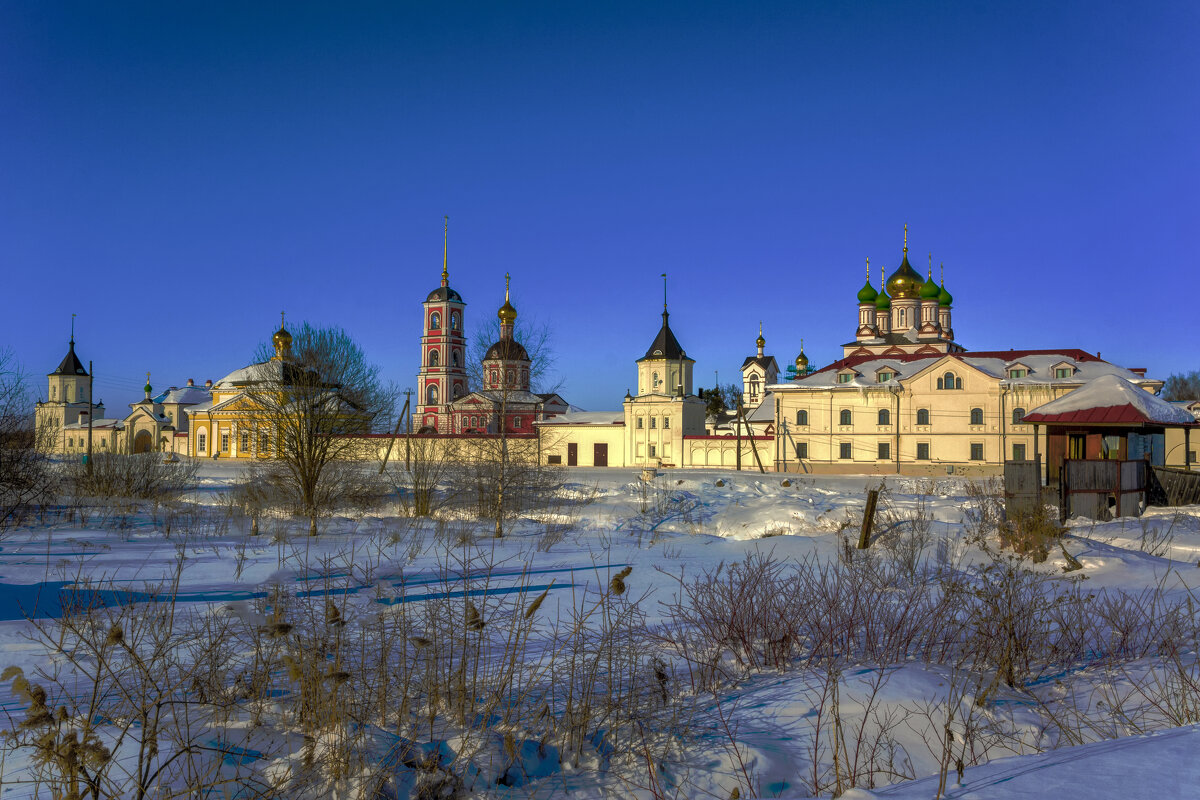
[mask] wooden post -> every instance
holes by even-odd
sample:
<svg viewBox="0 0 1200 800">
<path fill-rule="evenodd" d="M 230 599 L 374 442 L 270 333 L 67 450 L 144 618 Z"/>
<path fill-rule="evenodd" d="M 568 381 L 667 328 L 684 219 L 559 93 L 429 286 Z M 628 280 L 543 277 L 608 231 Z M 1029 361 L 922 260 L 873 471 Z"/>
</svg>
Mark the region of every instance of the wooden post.
<svg viewBox="0 0 1200 800">
<path fill-rule="evenodd" d="M 86 471 L 89 476 L 93 473 L 93 456 L 92 451 L 93 429 L 94 405 L 94 370 L 91 359 L 89 361 L 89 401 L 88 424 L 87 455 L 87 466 Z"/>
<path fill-rule="evenodd" d="M 406 401 L 402 411 L 398 418 L 392 435 L 389 439 L 387 448 L 383 457 L 380 469 L 379 474 L 383 474 L 387 464 L 396 438 L 403 423 L 409 408 L 409 401 L 406 397 Z M 408 464 L 408 455 L 406 449 L 406 467 Z"/>
<path fill-rule="evenodd" d="M 858 549 L 867 549 L 870 544 L 870 539 L 873 527 L 873 521 L 875 513 L 879 491 L 878 489 L 869 489 L 858 545 Z"/>
<path fill-rule="evenodd" d="M 740 398 L 736 401 L 735 410 L 735 424 L 736 446 L 736 467 L 737 471 L 741 471 L 741 430 L 742 404 Z"/>
</svg>

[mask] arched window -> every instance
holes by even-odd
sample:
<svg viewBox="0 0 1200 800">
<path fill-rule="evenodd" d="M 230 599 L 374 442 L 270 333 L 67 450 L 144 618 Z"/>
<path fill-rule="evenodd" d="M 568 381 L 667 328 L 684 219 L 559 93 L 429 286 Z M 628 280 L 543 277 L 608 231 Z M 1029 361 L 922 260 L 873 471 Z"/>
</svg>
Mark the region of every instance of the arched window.
<svg viewBox="0 0 1200 800">
<path fill-rule="evenodd" d="M 460 359 L 458 350 L 452 350 L 452 365 L 457 368 L 460 364 Z"/>
<path fill-rule="evenodd" d="M 1013 409 L 1012 414 L 1012 424 L 1016 425 L 1019 424 L 1023 424 L 1022 420 L 1026 413 L 1026 409 L 1019 407 Z"/>
<path fill-rule="evenodd" d="M 455 400 L 459 399 L 462 395 L 463 390 L 461 385 L 455 384 L 453 391 L 453 396 Z"/>
<path fill-rule="evenodd" d="M 51 398 L 52 400 L 56 399 L 57 389 L 57 387 L 51 387 Z"/>
<path fill-rule="evenodd" d="M 441 327 L 441 320 L 440 313 L 435 311 L 430 316 L 430 330 L 439 330 Z"/>
<path fill-rule="evenodd" d="M 428 362 L 430 367 L 435 367 L 439 366 L 439 362 L 440 360 L 438 351 L 433 350 L 429 352 Z"/>
<path fill-rule="evenodd" d="M 809 423 L 807 410 L 802 409 L 797 411 L 796 416 L 796 424 L 799 426 L 807 426 Z"/>
<path fill-rule="evenodd" d="M 890 411 L 887 409 L 880 409 L 878 412 L 878 424 L 882 426 L 890 425 Z"/>
<path fill-rule="evenodd" d="M 841 409 L 839 417 L 839 425 L 852 425 L 852 414 L 850 409 Z"/>
<path fill-rule="evenodd" d="M 514 383 L 514 371 L 510 369 L 506 371 L 506 384 L 510 386 Z"/>
<path fill-rule="evenodd" d="M 752 376 L 749 382 L 750 395 L 752 399 L 757 397 L 760 383 L 758 376 Z"/>
<path fill-rule="evenodd" d="M 657 372 L 652 373 L 652 388 L 657 388 L 659 384 L 659 376 Z"/>
<path fill-rule="evenodd" d="M 451 330 L 455 331 L 459 330 L 460 324 L 460 316 L 458 312 L 451 312 L 450 325 Z"/>
<path fill-rule="evenodd" d="M 970 411 L 970 425 L 984 425 L 984 416 L 983 409 L 979 408 L 972 408 Z"/>
<path fill-rule="evenodd" d="M 940 390 L 953 390 L 962 388 L 961 379 L 955 377 L 954 373 L 950 372 L 946 372 L 942 377 L 938 378 L 937 387 Z"/>
<path fill-rule="evenodd" d="M 930 414 L 929 409 L 923 408 L 917 410 L 917 420 L 916 424 L 920 426 L 930 426 Z"/>
<path fill-rule="evenodd" d="M 438 404 L 438 386 L 430 384 L 432 385 L 427 386 L 426 395 L 426 402 L 429 404 Z"/>
</svg>

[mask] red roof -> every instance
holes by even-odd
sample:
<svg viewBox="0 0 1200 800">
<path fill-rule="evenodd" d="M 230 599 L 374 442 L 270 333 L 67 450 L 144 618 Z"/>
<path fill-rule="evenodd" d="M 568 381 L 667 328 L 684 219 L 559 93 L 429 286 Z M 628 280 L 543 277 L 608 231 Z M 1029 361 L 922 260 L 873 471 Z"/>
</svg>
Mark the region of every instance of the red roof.
<svg viewBox="0 0 1200 800">
<path fill-rule="evenodd" d="M 1151 424 L 1159 427 L 1162 423 L 1154 422 L 1132 404 L 1091 408 L 1052 414 L 1032 412 L 1022 417 L 1022 423 L 1031 423 L 1065 425 L 1078 424 L 1135 425 Z"/>
</svg>

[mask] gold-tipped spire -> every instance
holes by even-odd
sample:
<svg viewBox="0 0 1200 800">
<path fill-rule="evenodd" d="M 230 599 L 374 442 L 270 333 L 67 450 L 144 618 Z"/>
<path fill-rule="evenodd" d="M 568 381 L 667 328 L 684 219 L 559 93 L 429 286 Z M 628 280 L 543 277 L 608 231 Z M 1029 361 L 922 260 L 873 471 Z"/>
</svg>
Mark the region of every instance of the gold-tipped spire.
<svg viewBox="0 0 1200 800">
<path fill-rule="evenodd" d="M 282 360 L 291 356 L 291 347 L 293 339 L 292 335 L 286 330 L 286 313 L 281 310 L 281 327 L 272 337 L 272 342 L 275 349 L 275 355 L 273 360 Z"/>
<path fill-rule="evenodd" d="M 444 215 L 444 240 L 443 263 L 443 269 L 441 279 L 441 286 L 445 287 L 448 286 L 448 215 Z"/>
<path fill-rule="evenodd" d="M 904 229 L 904 246 L 903 248 L 905 256 L 908 252 L 907 237 L 908 232 L 907 228 L 907 224 L 905 222 Z"/>
<path fill-rule="evenodd" d="M 511 327 L 514 323 L 517 316 L 517 312 L 510 302 L 510 274 L 506 273 L 506 278 L 505 301 L 497 313 L 500 320 L 502 336 L 504 338 L 511 338 Z"/>
<path fill-rule="evenodd" d="M 927 275 L 930 281 L 932 274 L 932 254 L 930 250 L 929 257 L 929 265 Z"/>
<path fill-rule="evenodd" d="M 864 260 L 866 260 L 866 279 L 869 284 L 870 278 L 870 273 L 869 256 Z"/>
<path fill-rule="evenodd" d="M 758 356 L 762 357 L 765 344 L 765 339 L 763 335 L 763 327 L 762 322 L 760 319 L 759 330 L 759 334 L 756 340 L 756 346 L 758 350 Z"/>
<path fill-rule="evenodd" d="M 667 275 L 665 272 L 660 275 L 663 279 L 664 297 L 664 313 L 667 309 Z"/>
<path fill-rule="evenodd" d="M 74 342 L 74 332 L 76 313 L 71 313 L 71 329 L 70 342 L 73 346 Z"/>
</svg>

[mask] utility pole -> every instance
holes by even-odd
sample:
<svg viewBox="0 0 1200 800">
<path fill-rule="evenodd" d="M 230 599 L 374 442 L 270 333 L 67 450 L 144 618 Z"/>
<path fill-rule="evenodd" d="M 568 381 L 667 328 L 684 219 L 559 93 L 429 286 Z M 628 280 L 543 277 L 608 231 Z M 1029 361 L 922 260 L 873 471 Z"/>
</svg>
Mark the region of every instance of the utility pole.
<svg viewBox="0 0 1200 800">
<path fill-rule="evenodd" d="M 400 414 L 397 419 L 392 435 L 389 439 L 387 448 L 382 461 L 379 474 L 383 474 L 390 456 L 395 440 L 410 408 L 410 396 L 413 390 L 409 389 L 404 392 L 406 396 L 406 402 Z M 406 437 L 406 469 L 409 468 L 409 442 Z"/>
<path fill-rule="evenodd" d="M 94 408 L 94 374 L 92 362 L 93 361 L 89 360 L 89 398 L 88 427 L 87 454 L 87 467 L 86 471 L 89 476 L 93 473 L 92 454 L 92 443 Z"/>
<path fill-rule="evenodd" d="M 406 470 L 411 470 L 411 437 L 412 429 L 411 418 L 412 414 L 411 407 L 411 396 L 414 391 L 410 388 L 405 390 L 406 400 L 405 407 L 401 415 L 402 420 L 407 416 L 406 431 Z"/>
</svg>

